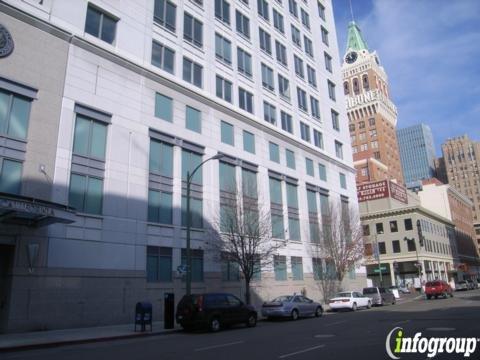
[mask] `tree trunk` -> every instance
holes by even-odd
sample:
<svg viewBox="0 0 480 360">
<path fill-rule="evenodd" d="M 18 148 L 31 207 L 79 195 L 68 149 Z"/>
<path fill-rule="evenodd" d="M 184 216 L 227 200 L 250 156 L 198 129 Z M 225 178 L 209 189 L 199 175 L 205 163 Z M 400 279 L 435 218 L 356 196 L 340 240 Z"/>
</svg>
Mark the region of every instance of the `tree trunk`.
<svg viewBox="0 0 480 360">
<path fill-rule="evenodd" d="M 251 302 L 250 295 L 250 280 L 246 279 L 245 280 L 245 300 L 246 304 L 250 305 L 250 300 Z"/>
</svg>

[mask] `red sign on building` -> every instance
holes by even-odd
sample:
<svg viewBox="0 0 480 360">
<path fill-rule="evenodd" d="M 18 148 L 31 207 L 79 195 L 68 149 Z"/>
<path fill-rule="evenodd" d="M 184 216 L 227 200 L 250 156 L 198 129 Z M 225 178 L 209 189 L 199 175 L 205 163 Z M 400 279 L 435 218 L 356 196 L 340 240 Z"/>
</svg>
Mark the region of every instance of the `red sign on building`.
<svg viewBox="0 0 480 360">
<path fill-rule="evenodd" d="M 368 183 L 357 185 L 357 191 L 358 201 L 361 202 L 368 201 L 390 197 L 398 201 L 408 204 L 407 193 L 405 188 L 397 184 L 387 180 L 384 180 L 376 182 Z"/>
<path fill-rule="evenodd" d="M 382 181 L 368 183 L 357 185 L 357 194 L 359 202 L 367 201 L 384 198 L 389 197 L 389 191 L 387 179 Z"/>
</svg>

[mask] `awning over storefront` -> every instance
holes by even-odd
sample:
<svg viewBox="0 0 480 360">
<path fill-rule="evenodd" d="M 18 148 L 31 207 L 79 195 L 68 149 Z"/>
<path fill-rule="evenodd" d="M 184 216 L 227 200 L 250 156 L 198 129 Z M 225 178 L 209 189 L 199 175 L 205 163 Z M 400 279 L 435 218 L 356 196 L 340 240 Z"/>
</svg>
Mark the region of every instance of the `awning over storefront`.
<svg viewBox="0 0 480 360">
<path fill-rule="evenodd" d="M 0 223 L 21 225 L 31 227 L 41 227 L 56 223 L 71 223 L 75 222 L 75 211 L 71 208 L 67 206 L 55 203 L 22 196 L 3 193 L 0 193 Z"/>
</svg>

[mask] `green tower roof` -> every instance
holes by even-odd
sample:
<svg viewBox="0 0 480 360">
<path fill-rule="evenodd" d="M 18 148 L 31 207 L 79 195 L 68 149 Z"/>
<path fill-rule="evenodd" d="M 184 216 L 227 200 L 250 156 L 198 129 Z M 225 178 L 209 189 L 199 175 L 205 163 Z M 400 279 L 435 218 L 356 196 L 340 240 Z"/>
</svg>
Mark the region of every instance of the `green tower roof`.
<svg viewBox="0 0 480 360">
<path fill-rule="evenodd" d="M 357 51 L 362 50 L 368 50 L 368 46 L 366 42 L 363 38 L 361 31 L 357 24 L 353 21 L 351 21 L 348 26 L 348 35 L 347 50 L 352 49 Z"/>
</svg>

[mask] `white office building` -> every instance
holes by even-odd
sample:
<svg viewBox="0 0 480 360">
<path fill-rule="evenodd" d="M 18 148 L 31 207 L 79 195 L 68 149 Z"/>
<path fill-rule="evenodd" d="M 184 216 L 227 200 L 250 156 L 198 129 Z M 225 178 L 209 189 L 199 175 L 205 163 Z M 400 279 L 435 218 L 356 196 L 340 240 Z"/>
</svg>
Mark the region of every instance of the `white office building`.
<svg viewBox="0 0 480 360">
<path fill-rule="evenodd" d="M 126 0 L 7 0 L 0 3 L 0 33 L 8 42 L 0 51 L 0 275 L 0 332 L 132 322 L 134 304 L 141 300 L 153 302 L 155 319 L 162 319 L 164 293 L 173 291 L 177 302 L 185 292 L 185 283 L 176 270 L 185 260 L 185 174 L 202 161 L 220 153 L 226 157 L 206 162 L 192 181 L 192 292 L 228 291 L 242 297 L 245 291 L 237 268 L 218 262 L 208 249 L 209 230 L 215 222 L 225 185 L 234 177 L 239 184 L 247 180 L 256 184 L 258 202 L 271 210 L 273 241 L 284 241 L 272 267 L 265 267 L 252 285 L 254 305 L 276 295 L 306 290 L 309 297 L 320 299 L 313 272 L 312 255 L 308 250 L 313 229 L 322 226 L 322 210 L 327 202 L 342 202 L 357 206 L 355 182 L 333 13 L 331 0 Z M 366 277 L 364 266 L 351 271 L 343 287 L 361 288 Z"/>
</svg>

